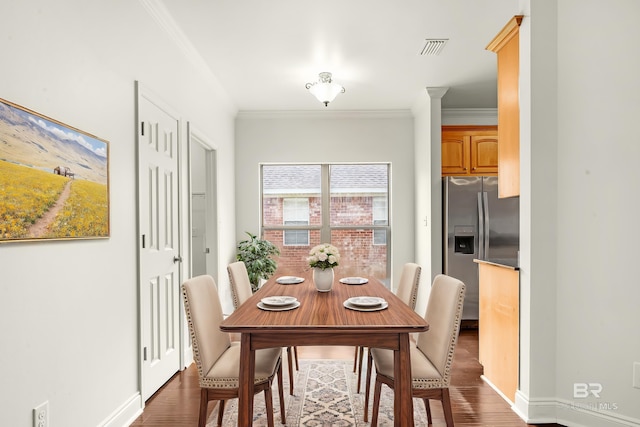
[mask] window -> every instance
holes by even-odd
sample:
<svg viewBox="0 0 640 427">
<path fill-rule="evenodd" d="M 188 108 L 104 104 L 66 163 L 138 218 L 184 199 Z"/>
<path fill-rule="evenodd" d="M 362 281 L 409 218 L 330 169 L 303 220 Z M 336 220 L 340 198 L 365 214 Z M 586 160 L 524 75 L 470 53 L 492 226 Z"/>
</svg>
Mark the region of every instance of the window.
<svg viewBox="0 0 640 427">
<path fill-rule="evenodd" d="M 388 215 L 387 198 L 383 196 L 375 196 L 372 201 L 373 205 L 373 225 L 388 225 L 388 221 L 387 216 Z M 386 245 L 386 230 L 382 229 L 375 229 L 373 233 L 373 245 Z"/>
<path fill-rule="evenodd" d="M 277 275 L 297 274 L 308 268 L 306 261 L 310 248 L 321 243 L 331 243 L 340 249 L 341 261 L 336 274 L 344 276 L 369 275 L 388 282 L 390 249 L 387 239 L 390 234 L 389 209 L 389 182 L 390 164 L 270 164 L 261 166 L 261 207 L 262 211 L 261 226 L 262 236 L 280 247 Z"/>
<path fill-rule="evenodd" d="M 309 225 L 309 202 L 308 198 L 283 198 L 283 225 Z M 284 230 L 284 239 L 283 241 L 285 246 L 309 246 L 309 230 Z"/>
</svg>

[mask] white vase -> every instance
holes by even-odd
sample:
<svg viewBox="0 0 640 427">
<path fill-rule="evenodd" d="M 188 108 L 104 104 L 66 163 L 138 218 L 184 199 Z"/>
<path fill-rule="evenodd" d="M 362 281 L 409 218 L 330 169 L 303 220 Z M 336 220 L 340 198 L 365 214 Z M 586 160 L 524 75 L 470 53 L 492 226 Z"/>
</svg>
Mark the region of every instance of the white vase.
<svg viewBox="0 0 640 427">
<path fill-rule="evenodd" d="M 316 287 L 319 292 L 329 292 L 332 287 L 334 279 L 334 272 L 332 268 L 323 269 L 317 268 L 313 268 L 313 280 Z"/>
</svg>

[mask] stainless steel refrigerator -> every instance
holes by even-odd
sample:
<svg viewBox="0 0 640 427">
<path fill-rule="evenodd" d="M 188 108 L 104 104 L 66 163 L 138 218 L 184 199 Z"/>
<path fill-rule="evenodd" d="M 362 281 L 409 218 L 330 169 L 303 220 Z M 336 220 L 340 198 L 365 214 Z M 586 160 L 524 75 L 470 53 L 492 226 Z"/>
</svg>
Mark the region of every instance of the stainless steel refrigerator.
<svg viewBox="0 0 640 427">
<path fill-rule="evenodd" d="M 497 177 L 443 177 L 443 272 L 464 282 L 466 286 L 466 293 L 463 311 L 463 320 L 477 320 L 479 311 L 478 266 L 473 259 L 479 259 L 517 267 L 519 244 L 519 197 L 498 199 Z"/>
</svg>

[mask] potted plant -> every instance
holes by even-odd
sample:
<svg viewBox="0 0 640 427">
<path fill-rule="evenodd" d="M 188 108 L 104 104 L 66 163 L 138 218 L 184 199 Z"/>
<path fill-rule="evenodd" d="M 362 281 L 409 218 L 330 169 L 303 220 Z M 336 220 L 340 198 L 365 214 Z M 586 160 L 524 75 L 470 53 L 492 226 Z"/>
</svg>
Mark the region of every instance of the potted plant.
<svg viewBox="0 0 640 427">
<path fill-rule="evenodd" d="M 281 254 L 279 248 L 269 241 L 259 238 L 249 232 L 246 232 L 249 238 L 240 242 L 237 247 L 238 252 L 235 258 L 239 261 L 243 261 L 246 267 L 253 293 L 259 289 L 261 279 L 267 279 L 277 270 L 277 264 L 272 256 Z"/>
</svg>

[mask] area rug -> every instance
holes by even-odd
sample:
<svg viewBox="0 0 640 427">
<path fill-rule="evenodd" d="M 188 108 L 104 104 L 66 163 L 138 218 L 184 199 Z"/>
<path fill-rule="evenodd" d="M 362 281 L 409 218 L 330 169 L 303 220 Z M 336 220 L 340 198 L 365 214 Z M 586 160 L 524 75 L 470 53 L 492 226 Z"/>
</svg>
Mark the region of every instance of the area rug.
<svg viewBox="0 0 640 427">
<path fill-rule="evenodd" d="M 284 375 L 286 427 L 361 427 L 370 425 L 363 420 L 364 400 L 364 378 L 361 393 L 357 393 L 357 374 L 353 373 L 353 360 L 316 360 L 300 359 L 300 371 L 295 371 L 294 396 L 288 395 L 288 374 Z M 378 425 L 382 427 L 393 426 L 393 391 L 383 385 Z M 267 422 L 265 409 L 264 394 L 260 393 L 254 397 L 254 426 L 266 426 Z M 223 422 L 224 427 L 237 427 L 237 398 L 226 404 Z M 427 421 L 423 403 L 418 399 L 414 399 L 414 420 L 416 426 L 427 426 Z M 276 426 L 281 425 L 277 381 L 274 380 L 273 396 L 274 422 Z M 207 427 L 215 427 L 217 418 L 217 409 L 215 409 L 208 420 Z M 371 407 L 373 400 L 373 387 L 371 387 L 369 415 L 371 415 Z"/>
</svg>

